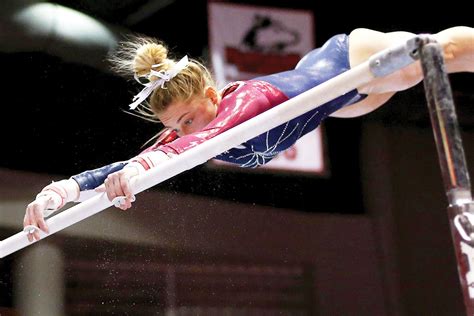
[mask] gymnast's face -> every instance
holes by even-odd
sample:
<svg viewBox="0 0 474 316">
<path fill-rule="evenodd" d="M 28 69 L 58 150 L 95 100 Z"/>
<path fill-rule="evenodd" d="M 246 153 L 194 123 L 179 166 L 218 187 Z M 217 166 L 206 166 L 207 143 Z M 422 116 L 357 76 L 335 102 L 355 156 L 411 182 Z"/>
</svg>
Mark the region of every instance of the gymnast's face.
<svg viewBox="0 0 474 316">
<path fill-rule="evenodd" d="M 193 133 L 201 130 L 215 118 L 217 114 L 217 106 L 220 98 L 214 88 L 209 87 L 206 90 L 205 97 L 196 97 L 187 102 L 179 101 L 174 102 L 168 105 L 168 107 L 158 115 L 159 120 L 168 128 L 174 129 L 181 136 Z M 212 89 L 212 91 L 208 90 L 208 89 Z"/>
</svg>

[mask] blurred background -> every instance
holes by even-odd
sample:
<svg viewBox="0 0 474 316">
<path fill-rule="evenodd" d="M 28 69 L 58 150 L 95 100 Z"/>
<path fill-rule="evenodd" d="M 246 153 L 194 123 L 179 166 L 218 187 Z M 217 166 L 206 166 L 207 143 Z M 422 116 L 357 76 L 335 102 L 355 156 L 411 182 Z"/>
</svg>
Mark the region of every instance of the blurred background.
<svg viewBox="0 0 474 316">
<path fill-rule="evenodd" d="M 0 315 L 431 315 L 463 315 L 463 305 L 446 213 L 447 207 L 422 85 L 396 95 L 387 105 L 364 117 L 349 119 L 327 119 L 321 127 L 326 171 L 316 174 L 298 172 L 220 168 L 208 164 L 194 168 L 141 194 L 131 211 L 107 210 L 27 248 L 0 260 Z M 158 125 L 127 113 L 128 104 L 141 87 L 110 72 L 105 57 L 126 34 L 142 34 L 163 39 L 178 57 L 186 54 L 210 64 L 208 0 L 144 0 L 105 1 L 101 0 L 61 1 L 3 0 L 0 4 L 0 66 L 2 70 L 2 144 L 4 149 L 0 161 L 0 236 L 2 240 L 21 230 L 25 207 L 46 184 L 80 172 L 130 158 L 142 151 L 144 143 L 162 128 Z M 409 2 L 372 4 L 357 2 L 346 4 L 318 1 L 253 1 L 214 1 L 263 10 L 270 9 L 304 12 L 313 16 L 312 39 L 317 48 L 333 35 L 364 27 L 386 32 L 403 30 L 415 33 L 433 33 L 455 25 L 473 26 L 472 16 L 460 1 L 449 2 L 449 6 L 412 10 Z M 469 167 L 474 164 L 474 95 L 471 74 L 451 74 L 451 79 Z"/>
</svg>

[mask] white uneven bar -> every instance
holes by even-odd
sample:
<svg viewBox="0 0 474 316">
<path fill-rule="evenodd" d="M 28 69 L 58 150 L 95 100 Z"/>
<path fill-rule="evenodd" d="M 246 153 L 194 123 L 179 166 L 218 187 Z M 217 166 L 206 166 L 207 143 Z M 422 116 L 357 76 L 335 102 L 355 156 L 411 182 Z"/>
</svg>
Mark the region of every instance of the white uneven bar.
<svg viewBox="0 0 474 316">
<path fill-rule="evenodd" d="M 171 159 L 135 178 L 131 184 L 133 192 L 137 194 L 172 177 L 196 166 L 204 163 L 225 151 L 237 146 L 267 131 L 322 105 L 367 83 L 375 78 L 368 61 L 367 61 L 265 112 L 203 143 Z M 106 193 L 101 193 L 52 217 L 46 221 L 49 227 L 50 233 L 46 234 L 40 230 L 40 240 L 89 217 L 111 206 L 112 202 L 108 200 Z M 22 231 L 0 242 L 0 259 L 36 242 L 28 242 L 27 233 Z M 396 47 L 375 55 L 384 57 L 393 50 L 401 48 Z M 372 63 L 375 58 L 371 58 Z"/>
</svg>

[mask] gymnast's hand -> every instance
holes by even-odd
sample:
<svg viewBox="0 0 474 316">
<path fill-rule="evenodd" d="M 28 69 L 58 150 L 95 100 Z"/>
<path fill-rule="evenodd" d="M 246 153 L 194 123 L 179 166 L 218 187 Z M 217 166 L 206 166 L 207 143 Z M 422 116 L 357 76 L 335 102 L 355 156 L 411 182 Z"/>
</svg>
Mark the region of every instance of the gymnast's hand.
<svg viewBox="0 0 474 316">
<path fill-rule="evenodd" d="M 52 183 L 43 188 L 41 192 L 36 197 L 36 199 L 27 206 L 23 223 L 25 231 L 28 233 L 27 236 L 30 242 L 35 239 L 40 240 L 39 229 L 49 234 L 49 229 L 44 219 L 63 207 L 66 203 L 74 201 L 79 197 L 80 189 L 76 181 L 70 178 Z"/>
<path fill-rule="evenodd" d="M 30 203 L 27 207 L 23 222 L 23 226 L 27 229 L 28 226 L 33 226 L 37 227 L 46 233 L 49 233 L 49 229 L 44 219 L 46 211 L 52 206 L 52 201 L 59 199 L 62 200 L 58 193 L 49 190 L 43 192 L 37 196 L 35 200 Z M 32 229 L 28 231 L 27 237 L 29 241 L 38 240 L 40 239 L 39 231 L 36 229 Z"/>
<path fill-rule="evenodd" d="M 109 174 L 103 184 L 95 189 L 98 192 L 106 192 L 109 200 L 112 201 L 118 197 L 126 197 L 118 201 L 120 202 L 114 205 L 123 210 L 125 210 L 131 207 L 131 203 L 135 201 L 135 197 L 131 189 L 130 183 L 130 179 L 138 174 L 138 170 L 134 167 L 126 167 L 121 170 L 114 173 Z"/>
</svg>

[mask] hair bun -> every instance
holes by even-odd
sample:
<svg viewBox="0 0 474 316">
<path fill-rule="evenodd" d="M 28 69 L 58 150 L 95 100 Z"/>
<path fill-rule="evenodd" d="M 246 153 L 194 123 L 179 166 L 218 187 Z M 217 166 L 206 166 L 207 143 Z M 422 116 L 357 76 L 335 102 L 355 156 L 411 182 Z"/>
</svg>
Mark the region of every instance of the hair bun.
<svg viewBox="0 0 474 316">
<path fill-rule="evenodd" d="M 161 44 L 155 43 L 146 43 L 137 49 L 133 64 L 134 71 L 139 75 L 144 75 L 149 73 L 153 65 L 160 64 L 164 64 L 159 67 L 153 67 L 154 70 L 168 70 L 167 61 L 168 49 Z"/>
</svg>

